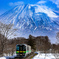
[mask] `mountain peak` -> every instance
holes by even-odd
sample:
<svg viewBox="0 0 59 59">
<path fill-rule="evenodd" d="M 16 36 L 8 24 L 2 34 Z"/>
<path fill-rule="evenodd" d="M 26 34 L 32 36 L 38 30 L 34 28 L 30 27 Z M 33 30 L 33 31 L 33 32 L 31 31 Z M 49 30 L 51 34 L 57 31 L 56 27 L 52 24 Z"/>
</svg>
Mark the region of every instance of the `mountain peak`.
<svg viewBox="0 0 59 59">
<path fill-rule="evenodd" d="M 37 9 L 36 8 L 38 8 L 38 6 L 30 5 L 30 4 L 22 4 L 22 5 L 18 5 L 14 7 L 14 8 L 4 13 L 4 14 L 1 15 L 0 17 L 0 21 L 7 24 L 11 23 L 14 24 L 14 27 L 18 28 L 20 33 L 21 33 L 21 35 L 24 35 L 25 32 L 27 34 L 29 35 L 29 34 L 39 35 L 42 34 L 42 35 L 49 35 L 49 34 L 54 32 L 54 29 L 55 31 L 58 31 L 57 27 L 58 28 L 58 26 L 59 26 L 58 23 L 56 21 L 54 21 L 53 20 L 51 21 L 51 18 L 50 17 L 48 17 L 48 15 L 46 13 L 43 13 L 43 12 L 37 12 Z M 37 12 L 37 13 L 36 12 Z M 46 33 L 45 33 L 46 32 Z"/>
</svg>

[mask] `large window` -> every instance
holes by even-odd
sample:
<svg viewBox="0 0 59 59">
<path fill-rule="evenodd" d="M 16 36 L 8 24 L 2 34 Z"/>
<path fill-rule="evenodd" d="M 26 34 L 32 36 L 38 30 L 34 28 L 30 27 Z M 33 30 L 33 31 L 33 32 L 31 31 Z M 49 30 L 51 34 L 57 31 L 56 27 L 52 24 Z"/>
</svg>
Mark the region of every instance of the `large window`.
<svg viewBox="0 0 59 59">
<path fill-rule="evenodd" d="M 16 48 L 17 51 L 26 51 L 26 46 L 22 45 L 17 45 Z"/>
</svg>

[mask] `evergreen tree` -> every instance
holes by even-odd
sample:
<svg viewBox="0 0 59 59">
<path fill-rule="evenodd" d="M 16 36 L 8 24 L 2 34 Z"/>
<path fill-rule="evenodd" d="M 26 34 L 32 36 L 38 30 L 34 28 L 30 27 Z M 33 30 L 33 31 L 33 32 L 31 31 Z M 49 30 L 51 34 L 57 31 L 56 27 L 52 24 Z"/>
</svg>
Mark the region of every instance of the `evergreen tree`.
<svg viewBox="0 0 59 59">
<path fill-rule="evenodd" d="M 27 44 L 31 46 L 31 48 L 35 50 L 36 49 L 35 46 L 35 40 L 31 37 L 33 36 L 29 35 L 28 42 Z"/>
</svg>

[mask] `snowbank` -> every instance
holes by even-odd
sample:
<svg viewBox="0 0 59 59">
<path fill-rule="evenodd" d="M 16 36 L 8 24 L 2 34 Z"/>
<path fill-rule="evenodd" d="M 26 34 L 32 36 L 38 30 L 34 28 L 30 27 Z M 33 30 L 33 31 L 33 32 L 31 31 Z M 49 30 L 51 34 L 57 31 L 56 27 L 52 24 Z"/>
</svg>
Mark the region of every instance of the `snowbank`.
<svg viewBox="0 0 59 59">
<path fill-rule="evenodd" d="M 9 57 L 0 57 L 0 59 L 9 59 Z"/>
<path fill-rule="evenodd" d="M 39 54 L 32 58 L 35 59 L 56 59 L 53 54 L 50 53 L 46 54 L 42 53 L 43 54 Z"/>
<path fill-rule="evenodd" d="M 0 57 L 0 59 L 6 59 L 13 58 L 17 55 L 13 55 L 15 56 L 12 56 Z"/>
</svg>

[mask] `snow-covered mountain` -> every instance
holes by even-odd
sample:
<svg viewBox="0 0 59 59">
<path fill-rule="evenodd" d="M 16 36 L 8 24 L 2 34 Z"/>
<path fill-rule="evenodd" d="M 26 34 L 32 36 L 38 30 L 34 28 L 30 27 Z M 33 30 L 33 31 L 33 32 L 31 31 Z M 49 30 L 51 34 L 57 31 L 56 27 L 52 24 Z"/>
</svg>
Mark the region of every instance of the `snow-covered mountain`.
<svg viewBox="0 0 59 59">
<path fill-rule="evenodd" d="M 50 37 L 51 33 L 55 33 L 55 31 L 59 31 L 59 21 L 58 20 L 51 20 L 51 18 L 45 13 L 44 12 L 40 12 L 41 10 L 40 8 L 38 9 L 38 5 L 22 4 L 22 5 L 18 5 L 18 6 L 16 6 L 12 9 L 4 13 L 4 14 L 0 15 L 0 21 L 6 23 L 6 24 L 11 23 L 14 24 L 14 27 L 15 27 L 19 29 L 19 31 L 22 35 L 26 35 L 26 36 L 30 34 L 32 34 L 37 36 L 37 35 L 49 35 Z M 39 12 L 36 11 L 39 10 Z M 39 6 L 40 7 L 40 6 Z"/>
</svg>

